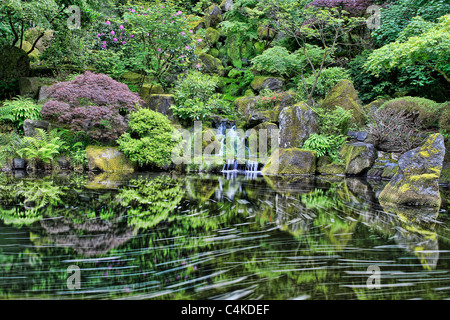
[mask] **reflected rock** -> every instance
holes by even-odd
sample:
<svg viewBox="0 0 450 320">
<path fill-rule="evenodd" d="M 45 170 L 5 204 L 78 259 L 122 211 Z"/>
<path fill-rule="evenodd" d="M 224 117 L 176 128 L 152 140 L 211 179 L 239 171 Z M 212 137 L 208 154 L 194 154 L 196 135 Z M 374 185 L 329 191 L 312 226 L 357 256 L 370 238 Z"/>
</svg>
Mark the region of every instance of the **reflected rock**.
<svg viewBox="0 0 450 320">
<path fill-rule="evenodd" d="M 412 253 L 417 256 L 424 269 L 431 270 L 436 268 L 439 258 L 439 249 L 437 232 L 435 231 L 436 219 L 439 213 L 439 208 L 418 208 L 395 206 L 383 206 L 383 210 L 388 213 L 392 214 L 393 220 L 392 229 L 395 233 L 394 237 L 397 244 L 406 251 Z"/>
<path fill-rule="evenodd" d="M 349 191 L 353 193 L 357 198 L 362 200 L 363 203 L 364 202 L 372 202 L 376 199 L 371 187 L 369 183 L 365 180 L 360 179 L 356 178 L 347 178 L 346 177 L 345 182 Z"/>
<path fill-rule="evenodd" d="M 99 189 L 117 189 L 124 184 L 127 180 L 127 175 L 120 173 L 109 173 L 105 172 L 97 175 L 90 175 L 90 179 L 85 186 L 88 189 L 98 190 Z"/>
<path fill-rule="evenodd" d="M 61 245 L 72 247 L 75 251 L 84 256 L 91 256 L 104 254 L 112 249 L 125 243 L 137 234 L 137 229 L 126 226 L 125 227 L 119 226 L 120 216 L 113 221 L 109 221 L 100 219 L 88 219 L 82 223 L 78 223 L 68 218 L 56 219 L 45 219 L 40 221 L 41 225 L 48 234 L 48 241 Z"/>
<path fill-rule="evenodd" d="M 290 196 L 285 194 L 277 194 L 275 197 L 275 221 L 278 226 L 280 230 L 288 232 L 295 236 L 299 236 L 308 232 L 313 223 L 314 213 L 307 210 L 300 200 L 296 199 L 294 196 Z"/>
<path fill-rule="evenodd" d="M 281 193 L 292 192 L 301 194 L 305 194 L 311 192 L 314 188 L 315 177 L 305 176 L 268 176 L 264 175 L 263 177 L 269 186 L 274 190 Z"/>
</svg>

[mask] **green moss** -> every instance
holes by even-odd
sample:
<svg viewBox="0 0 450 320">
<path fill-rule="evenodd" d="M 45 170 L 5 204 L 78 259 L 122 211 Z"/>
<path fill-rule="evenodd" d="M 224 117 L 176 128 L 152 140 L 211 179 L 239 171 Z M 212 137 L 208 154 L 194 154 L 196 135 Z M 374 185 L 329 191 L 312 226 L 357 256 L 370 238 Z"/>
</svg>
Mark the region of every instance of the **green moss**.
<svg viewBox="0 0 450 320">
<path fill-rule="evenodd" d="M 232 34 L 228 36 L 227 35 L 226 46 L 226 56 L 227 56 L 234 67 L 240 68 L 242 67 L 242 63 L 240 49 L 240 44 L 241 40 L 240 35 L 236 34 Z"/>
<path fill-rule="evenodd" d="M 253 90 L 249 89 L 247 89 L 244 94 L 244 95 L 249 97 L 251 96 L 255 96 L 255 94 Z"/>
<path fill-rule="evenodd" d="M 321 174 L 324 175 L 344 175 L 345 173 L 345 165 L 340 163 L 332 163 L 319 167 L 317 171 Z"/>
<path fill-rule="evenodd" d="M 206 36 L 205 34 L 206 39 L 209 43 L 213 45 L 214 44 L 218 41 L 220 36 L 220 32 L 217 30 L 213 28 L 209 27 L 210 28 L 206 29 Z"/>
<path fill-rule="evenodd" d="M 140 93 L 141 98 L 145 100 L 145 99 L 149 97 L 149 95 L 158 94 L 163 94 L 164 91 L 162 86 L 160 85 L 148 84 L 144 84 Z"/>
<path fill-rule="evenodd" d="M 198 56 L 205 68 L 204 67 L 204 72 L 207 73 L 214 74 L 218 74 L 222 76 L 224 75 L 225 71 L 221 61 L 211 55 L 201 52 Z"/>
<path fill-rule="evenodd" d="M 126 156 L 116 147 L 109 147 L 91 146 L 86 147 L 86 152 L 89 164 L 89 169 L 92 170 L 96 168 L 102 171 L 107 172 L 134 172 L 134 166 L 132 162 L 126 158 Z"/>
<path fill-rule="evenodd" d="M 346 110 L 351 110 L 353 115 L 354 120 L 360 125 L 365 124 L 365 115 L 362 109 L 361 104 L 356 91 L 353 84 L 350 80 L 342 80 L 334 87 L 331 90 L 326 96 L 321 106 L 324 109 L 333 110 L 339 106 Z"/>
<path fill-rule="evenodd" d="M 210 55 L 216 58 L 220 57 L 219 56 L 219 50 L 215 48 L 211 48 L 208 52 Z"/>
<path fill-rule="evenodd" d="M 442 110 L 445 106 L 444 104 L 440 104 L 435 102 L 435 101 L 423 98 L 406 96 L 407 97 L 402 97 L 391 100 L 384 103 L 380 108 L 388 108 L 400 111 L 403 110 L 410 114 L 414 114 L 421 123 L 423 128 L 437 127 L 439 122 L 439 118 Z"/>
<path fill-rule="evenodd" d="M 255 90 L 259 91 L 261 88 L 265 80 L 270 77 L 260 76 L 255 76 L 250 85 L 254 91 Z"/>
</svg>

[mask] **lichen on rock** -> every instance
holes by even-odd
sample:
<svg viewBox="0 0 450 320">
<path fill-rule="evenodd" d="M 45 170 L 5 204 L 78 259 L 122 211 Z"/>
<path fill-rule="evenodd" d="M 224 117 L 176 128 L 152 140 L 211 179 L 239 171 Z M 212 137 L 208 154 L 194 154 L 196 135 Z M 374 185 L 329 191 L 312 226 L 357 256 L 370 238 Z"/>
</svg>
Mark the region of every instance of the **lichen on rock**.
<svg viewBox="0 0 450 320">
<path fill-rule="evenodd" d="M 441 200 L 439 189 L 439 180 L 441 173 L 445 152 L 444 137 L 440 134 L 436 133 L 429 136 L 425 143 L 421 146 L 407 152 L 401 156 L 398 163 L 399 167 L 398 172 L 380 194 L 379 199 L 380 203 L 388 203 L 423 206 L 440 206 Z"/>
</svg>

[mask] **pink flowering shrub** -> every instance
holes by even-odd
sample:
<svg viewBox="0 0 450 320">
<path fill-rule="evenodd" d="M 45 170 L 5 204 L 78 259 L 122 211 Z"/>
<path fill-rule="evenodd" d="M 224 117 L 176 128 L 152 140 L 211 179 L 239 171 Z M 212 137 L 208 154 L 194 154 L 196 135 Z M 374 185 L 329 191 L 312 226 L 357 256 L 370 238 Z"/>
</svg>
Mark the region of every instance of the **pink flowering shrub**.
<svg viewBox="0 0 450 320">
<path fill-rule="evenodd" d="M 135 110 L 136 104 L 144 104 L 138 95 L 130 91 L 126 85 L 118 82 L 103 74 L 96 74 L 89 72 L 85 72 L 84 74 L 77 77 L 72 81 L 57 83 L 48 89 L 49 101 L 44 104 L 41 112 L 43 118 L 57 123 L 67 127 L 74 132 L 84 131 L 90 138 L 102 142 L 109 142 L 118 139 L 120 135 L 127 130 L 128 114 Z"/>
</svg>

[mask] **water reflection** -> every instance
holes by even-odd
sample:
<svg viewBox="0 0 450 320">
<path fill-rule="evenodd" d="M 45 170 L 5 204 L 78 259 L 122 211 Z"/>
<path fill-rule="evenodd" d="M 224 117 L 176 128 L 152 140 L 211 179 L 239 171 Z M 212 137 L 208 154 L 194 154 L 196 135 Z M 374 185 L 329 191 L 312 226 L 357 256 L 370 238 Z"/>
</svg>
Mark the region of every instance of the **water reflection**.
<svg viewBox="0 0 450 320">
<path fill-rule="evenodd" d="M 181 176 L 170 174 L 95 175 L 91 176 L 78 174 L 40 177 L 0 175 L 0 297 L 4 299 L 18 297 L 98 298 L 207 299 L 404 299 L 410 298 L 441 299 L 449 297 L 449 226 L 446 208 L 430 211 L 405 207 L 380 207 L 376 195 L 381 183 L 352 178 L 261 177 L 225 173 L 221 176 L 208 174 Z M 74 264 L 81 267 L 82 285 L 80 290 L 69 290 L 66 285 L 67 267 Z M 382 272 L 382 289 L 370 290 L 366 287 L 367 269 L 371 265 L 378 265 Z"/>
</svg>

